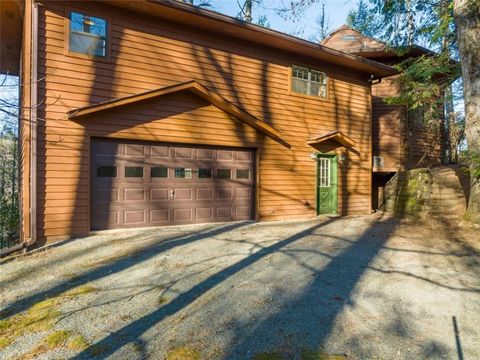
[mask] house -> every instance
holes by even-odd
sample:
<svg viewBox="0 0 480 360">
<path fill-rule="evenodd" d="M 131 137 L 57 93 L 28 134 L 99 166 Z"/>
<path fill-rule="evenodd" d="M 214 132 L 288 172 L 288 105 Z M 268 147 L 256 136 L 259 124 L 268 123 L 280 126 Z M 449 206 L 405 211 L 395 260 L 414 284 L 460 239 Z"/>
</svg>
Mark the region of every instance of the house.
<svg viewBox="0 0 480 360">
<path fill-rule="evenodd" d="M 408 169 L 442 164 L 445 150 L 443 136 L 443 126 L 437 132 L 425 126 L 424 117 L 420 108 L 413 111 L 399 105 L 388 105 L 385 100 L 389 97 L 399 96 L 399 90 L 395 80 L 399 75 L 394 75 L 382 79 L 372 84 L 372 127 L 373 177 L 373 207 L 377 208 L 381 203 L 383 198 L 382 191 L 384 185 L 396 172 Z M 396 65 L 407 59 L 417 58 L 421 56 L 429 56 L 435 54 L 429 50 L 415 45 L 401 52 L 395 51 L 379 40 L 364 35 L 347 25 L 343 25 L 332 33 L 320 43 L 332 48 L 391 66 Z"/>
<path fill-rule="evenodd" d="M 319 214 L 369 214 L 372 209 L 372 113 L 371 85 L 397 73 L 392 67 L 366 58 L 343 52 L 183 3 L 169 0 L 107 1 L 12 1 L 22 5 L 23 32 L 21 74 L 23 84 L 21 134 L 22 239 L 26 245 L 49 243 L 88 234 L 91 230 L 244 220 L 269 220 L 313 217 Z"/>
</svg>

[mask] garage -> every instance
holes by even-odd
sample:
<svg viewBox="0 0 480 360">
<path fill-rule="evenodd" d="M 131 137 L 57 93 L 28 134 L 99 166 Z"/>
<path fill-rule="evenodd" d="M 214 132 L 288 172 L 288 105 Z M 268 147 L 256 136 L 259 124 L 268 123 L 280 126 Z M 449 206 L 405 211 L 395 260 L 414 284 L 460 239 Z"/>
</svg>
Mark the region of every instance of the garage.
<svg viewBox="0 0 480 360">
<path fill-rule="evenodd" d="M 254 149 L 246 149 L 206 146 L 193 146 L 181 144 L 145 143 L 92 139 L 91 148 L 91 226 L 92 230 L 196 223 L 223 222 L 254 219 L 255 153 Z"/>
</svg>

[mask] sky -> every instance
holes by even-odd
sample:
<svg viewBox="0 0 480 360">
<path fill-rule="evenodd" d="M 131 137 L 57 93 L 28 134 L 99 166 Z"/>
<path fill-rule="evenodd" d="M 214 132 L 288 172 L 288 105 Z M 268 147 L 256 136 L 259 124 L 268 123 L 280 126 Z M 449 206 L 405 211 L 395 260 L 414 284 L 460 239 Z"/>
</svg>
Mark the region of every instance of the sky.
<svg viewBox="0 0 480 360">
<path fill-rule="evenodd" d="M 262 5 L 255 5 L 253 12 L 253 16 L 254 20 L 258 19 L 259 15 L 266 15 L 270 23 L 270 28 L 280 31 L 295 35 L 303 38 L 310 39 L 315 35 L 315 30 L 318 26 L 315 21 L 319 16 L 321 12 L 321 2 L 325 3 L 325 10 L 329 20 L 330 30 L 334 30 L 346 22 L 347 16 L 350 10 L 356 8 L 357 0 L 320 0 L 315 4 L 311 6 L 301 19 L 302 24 L 291 21 L 286 22 L 274 12 L 276 8 L 282 7 L 282 3 L 288 4 L 289 0 L 262 0 Z M 232 16 L 236 16 L 239 12 L 238 2 L 242 0 L 216 0 L 212 0 L 213 10 Z"/>
</svg>

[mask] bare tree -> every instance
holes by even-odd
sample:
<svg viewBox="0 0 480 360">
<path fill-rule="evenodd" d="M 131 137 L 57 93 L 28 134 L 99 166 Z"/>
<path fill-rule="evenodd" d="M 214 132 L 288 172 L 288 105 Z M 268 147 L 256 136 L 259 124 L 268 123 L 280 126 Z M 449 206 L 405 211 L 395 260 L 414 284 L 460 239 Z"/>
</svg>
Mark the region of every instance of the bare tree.
<svg viewBox="0 0 480 360">
<path fill-rule="evenodd" d="M 325 2 L 322 2 L 321 6 L 321 10 L 320 14 L 316 20 L 316 24 L 318 25 L 316 28 L 317 31 L 315 35 L 312 36 L 310 40 L 315 42 L 319 42 L 327 37 L 331 30 L 330 25 L 330 19 L 325 9 Z"/>
<path fill-rule="evenodd" d="M 18 207 L 18 117 L 19 113 L 18 102 L 18 78 L 8 76 L 4 75 L 0 81 L 0 249 L 10 247 L 15 242 L 18 237 L 19 214 Z"/>
</svg>

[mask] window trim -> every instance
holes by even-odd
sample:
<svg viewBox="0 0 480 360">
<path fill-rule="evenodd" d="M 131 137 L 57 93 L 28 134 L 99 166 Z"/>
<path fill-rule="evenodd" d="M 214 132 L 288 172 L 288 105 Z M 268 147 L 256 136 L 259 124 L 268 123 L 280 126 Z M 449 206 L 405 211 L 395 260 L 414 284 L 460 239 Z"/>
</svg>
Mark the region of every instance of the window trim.
<svg viewBox="0 0 480 360">
<path fill-rule="evenodd" d="M 289 75 L 288 86 L 289 86 L 288 91 L 288 95 L 299 97 L 303 98 L 314 99 L 321 101 L 329 101 L 330 99 L 331 88 L 330 87 L 330 77 L 328 72 L 324 70 L 304 64 L 291 62 L 289 68 L 288 77 Z M 293 68 L 293 66 L 301 67 L 320 72 L 326 74 L 326 96 L 324 97 L 313 95 L 298 93 L 292 90 Z"/>
<path fill-rule="evenodd" d="M 106 14 L 102 12 L 92 12 L 86 9 L 69 6 L 65 8 L 65 12 L 64 43 L 64 56 L 74 57 L 82 59 L 86 59 L 109 63 L 111 62 L 111 40 L 112 18 Z M 101 18 L 106 21 L 106 51 L 104 57 L 100 56 L 92 55 L 76 52 L 70 51 L 70 22 L 71 12 L 76 12 L 88 16 Z"/>
</svg>

